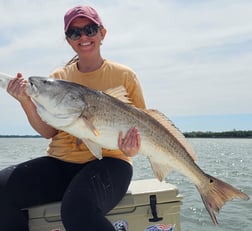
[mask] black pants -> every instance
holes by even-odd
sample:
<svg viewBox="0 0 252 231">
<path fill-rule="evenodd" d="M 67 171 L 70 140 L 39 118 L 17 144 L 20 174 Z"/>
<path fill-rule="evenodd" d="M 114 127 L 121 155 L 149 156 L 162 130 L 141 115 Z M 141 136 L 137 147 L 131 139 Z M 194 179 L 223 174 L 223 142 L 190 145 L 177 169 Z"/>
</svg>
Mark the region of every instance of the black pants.
<svg viewBox="0 0 252 231">
<path fill-rule="evenodd" d="M 58 201 L 62 201 L 61 214 L 63 223 L 67 231 L 78 231 L 82 230 L 97 231 L 115 231 L 110 222 L 105 218 L 105 214 L 113 208 L 122 198 L 126 192 L 132 176 L 132 166 L 126 162 L 115 158 L 104 158 L 101 160 L 95 160 L 85 164 L 76 164 L 64 162 L 50 157 L 40 157 L 0 171 L 0 231 L 29 231 L 27 218 L 19 209 L 51 202 Z"/>
</svg>

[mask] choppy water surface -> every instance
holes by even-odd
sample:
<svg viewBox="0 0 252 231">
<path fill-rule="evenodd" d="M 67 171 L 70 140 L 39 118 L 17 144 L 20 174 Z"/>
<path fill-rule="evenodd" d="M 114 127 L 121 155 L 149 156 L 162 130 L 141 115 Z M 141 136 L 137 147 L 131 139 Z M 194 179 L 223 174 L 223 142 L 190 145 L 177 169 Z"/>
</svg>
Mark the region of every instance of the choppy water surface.
<svg viewBox="0 0 252 231">
<path fill-rule="evenodd" d="M 252 139 L 189 139 L 196 151 L 198 158 L 197 163 L 204 171 L 229 183 L 245 191 L 251 198 L 252 196 Z M 224 205 L 217 217 L 219 224 L 218 226 L 213 225 L 209 216 L 194 185 L 185 177 L 175 172 L 169 175 L 166 180 L 170 183 L 175 184 L 184 198 L 181 210 L 181 227 L 183 231 L 195 230 L 199 231 L 203 230 L 208 231 L 212 230 L 221 231 L 237 230 L 246 231 L 252 230 L 252 199 L 248 201 L 235 200 Z M 44 155 L 48 142 L 49 141 L 41 138 L 0 138 L 0 169 L 12 164 L 14 164 L 43 155 Z M 149 163 L 145 157 L 140 155 L 134 158 L 134 179 L 145 179 L 154 177 Z"/>
</svg>

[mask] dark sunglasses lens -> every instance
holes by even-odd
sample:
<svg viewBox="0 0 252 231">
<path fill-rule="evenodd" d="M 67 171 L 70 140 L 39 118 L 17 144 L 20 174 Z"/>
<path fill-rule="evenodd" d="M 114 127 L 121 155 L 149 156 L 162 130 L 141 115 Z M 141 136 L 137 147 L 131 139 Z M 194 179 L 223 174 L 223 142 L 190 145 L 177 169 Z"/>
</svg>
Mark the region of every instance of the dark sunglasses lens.
<svg viewBox="0 0 252 231">
<path fill-rule="evenodd" d="M 72 40 L 76 40 L 80 39 L 81 35 L 81 29 L 77 28 L 68 28 L 70 29 L 66 32 L 66 36 L 70 38 Z"/>
<path fill-rule="evenodd" d="M 96 35 L 98 31 L 99 27 L 97 24 L 89 24 L 84 27 L 82 28 L 68 28 L 70 29 L 66 32 L 66 36 L 70 38 L 72 40 L 76 40 L 80 39 L 80 38 L 83 32 L 86 36 L 91 37 L 92 37 Z"/>
<path fill-rule="evenodd" d="M 89 37 L 95 36 L 97 34 L 99 27 L 99 26 L 95 24 L 90 24 L 86 26 L 83 28 L 83 30 L 84 34 Z"/>
</svg>

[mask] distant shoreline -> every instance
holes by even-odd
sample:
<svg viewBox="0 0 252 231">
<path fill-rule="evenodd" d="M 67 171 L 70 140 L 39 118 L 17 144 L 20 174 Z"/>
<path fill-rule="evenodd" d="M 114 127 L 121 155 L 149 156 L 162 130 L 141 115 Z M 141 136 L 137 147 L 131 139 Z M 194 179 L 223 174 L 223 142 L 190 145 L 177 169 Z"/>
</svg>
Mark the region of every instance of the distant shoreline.
<svg viewBox="0 0 252 231">
<path fill-rule="evenodd" d="M 252 130 L 243 131 L 241 130 L 232 130 L 232 131 L 214 132 L 209 132 L 211 131 L 205 132 L 198 131 L 196 132 L 185 132 L 183 133 L 185 137 L 190 138 L 252 138 Z"/>
<path fill-rule="evenodd" d="M 44 138 L 42 136 L 38 135 L 0 135 L 0 138 Z"/>
<path fill-rule="evenodd" d="M 252 130 L 231 130 L 233 131 L 214 132 L 209 131 L 205 132 L 200 131 L 184 132 L 183 133 L 185 137 L 190 138 L 252 138 Z M 42 136 L 38 135 L 0 135 L 0 138 L 42 138 Z"/>
</svg>

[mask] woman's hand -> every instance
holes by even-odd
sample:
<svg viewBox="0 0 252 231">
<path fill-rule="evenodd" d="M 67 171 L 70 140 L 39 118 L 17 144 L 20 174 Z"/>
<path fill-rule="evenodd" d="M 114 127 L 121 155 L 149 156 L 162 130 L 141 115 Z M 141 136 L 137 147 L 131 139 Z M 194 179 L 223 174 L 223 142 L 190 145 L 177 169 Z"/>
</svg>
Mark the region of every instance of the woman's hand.
<svg viewBox="0 0 252 231">
<path fill-rule="evenodd" d="M 28 82 L 26 79 L 24 79 L 21 73 L 18 73 L 16 77 L 10 81 L 7 88 L 7 92 L 19 101 L 23 109 L 27 116 L 28 120 L 33 128 L 42 136 L 46 138 L 50 138 L 54 136 L 57 132 L 57 130 L 44 122 L 40 117 L 37 112 L 36 107 L 31 98 L 27 95 L 26 90 Z"/>
<path fill-rule="evenodd" d="M 140 135 L 138 130 L 135 126 L 134 128 L 129 129 L 124 138 L 123 137 L 123 133 L 121 132 L 119 133 L 118 144 L 119 149 L 127 156 L 131 157 L 135 156 L 138 152 L 140 148 L 141 142 Z"/>
<path fill-rule="evenodd" d="M 28 82 L 26 79 L 24 79 L 21 73 L 18 73 L 16 77 L 17 78 L 12 79 L 9 83 L 7 88 L 7 92 L 15 98 L 20 102 L 23 102 L 27 100 L 30 100 L 30 97 L 26 94 L 26 90 Z"/>
</svg>

